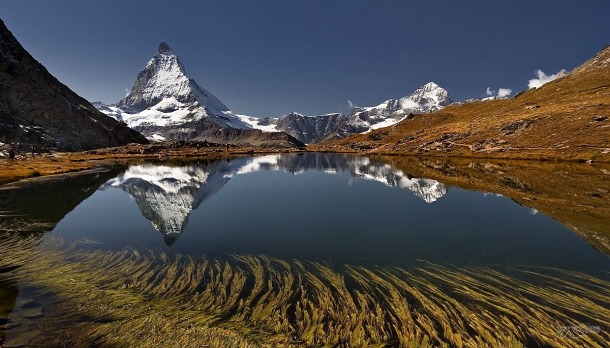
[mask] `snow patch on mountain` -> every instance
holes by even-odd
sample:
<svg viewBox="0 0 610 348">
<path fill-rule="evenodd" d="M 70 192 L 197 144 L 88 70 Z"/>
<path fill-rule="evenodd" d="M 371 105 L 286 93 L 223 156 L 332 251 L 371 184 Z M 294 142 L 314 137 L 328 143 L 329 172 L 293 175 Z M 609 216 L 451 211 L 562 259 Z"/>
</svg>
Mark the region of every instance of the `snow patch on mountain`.
<svg viewBox="0 0 610 348">
<path fill-rule="evenodd" d="M 254 129 L 258 129 L 264 132 L 278 132 L 277 125 L 277 118 L 262 118 L 244 115 L 235 115 L 244 123 L 250 127 Z"/>
</svg>

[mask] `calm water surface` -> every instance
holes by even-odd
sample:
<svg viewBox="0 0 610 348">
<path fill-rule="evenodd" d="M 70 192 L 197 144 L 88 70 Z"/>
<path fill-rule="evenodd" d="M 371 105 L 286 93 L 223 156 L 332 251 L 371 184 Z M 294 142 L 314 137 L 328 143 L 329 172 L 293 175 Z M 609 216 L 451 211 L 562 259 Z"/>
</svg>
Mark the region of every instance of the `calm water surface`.
<svg viewBox="0 0 610 348">
<path fill-rule="evenodd" d="M 435 180 L 413 177 L 402 171 L 364 157 L 347 155 L 289 154 L 195 163 L 184 165 L 152 164 L 135 165 L 106 182 L 60 221 L 50 234 L 99 241 L 102 248 L 121 249 L 127 246 L 161 249 L 168 253 L 219 256 L 230 254 L 261 254 L 285 259 L 322 260 L 337 264 L 411 265 L 421 260 L 459 265 L 472 264 L 532 264 L 594 272 L 610 269 L 610 258 L 597 250 L 567 228 L 550 218 L 500 195 L 451 187 Z"/>
<path fill-rule="evenodd" d="M 542 296 L 527 306 L 540 303 L 539 312 L 553 317 L 540 324 L 527 311 L 510 319 L 517 324 L 528 319 L 531 325 L 542 325 L 521 336 L 526 346 L 544 346 L 539 336 L 559 337 L 562 328 L 576 326 L 592 335 L 608 332 L 601 310 L 607 303 L 606 287 L 610 265 L 608 242 L 610 219 L 610 188 L 607 184 L 610 168 L 583 167 L 482 162 L 462 163 L 374 158 L 350 155 L 308 153 L 276 155 L 183 163 L 149 163 L 34 184 L 15 189 L 0 189 L 0 248 L 15 240 L 10 231 L 31 232 L 43 246 L 39 255 L 44 265 L 48 245 L 69 251 L 49 259 L 69 264 L 96 250 L 95 258 L 107 251 L 146 250 L 193 256 L 195 260 L 228 260 L 228 264 L 245 255 L 271 257 L 280 266 L 279 260 L 315 261 L 291 272 L 308 272 L 323 263 L 349 278 L 349 264 L 375 270 L 370 276 L 373 286 L 353 290 L 373 292 L 370 298 L 385 301 L 387 293 L 377 277 L 397 268 L 414 270 L 423 265 L 442 265 L 445 272 L 455 266 L 467 275 L 459 286 L 455 282 L 426 289 L 440 289 L 460 301 L 459 290 L 471 286 L 467 278 L 485 270 L 499 270 L 510 282 L 521 283 L 520 293 L 506 299 L 512 308 L 521 307 L 520 298 Z M 96 326 L 98 321 L 77 315 L 83 303 L 64 302 L 61 291 L 29 283 L 41 276 L 61 277 L 51 268 L 39 273 L 15 276 L 15 268 L 4 262 L 0 266 L 0 343 L 28 344 L 52 333 L 63 342 L 74 334 L 71 325 L 88 323 Z M 486 295 L 490 321 L 507 315 L 493 304 L 504 290 L 493 296 L 495 286 L 512 286 L 484 278 L 476 289 L 491 285 L 465 302 L 473 307 L 471 317 L 481 310 L 477 305 Z M 251 272 L 250 277 L 263 280 L 272 295 L 277 289 L 268 274 Z M 77 241 L 79 256 L 74 257 L 65 245 L 55 241 Z M 516 270 L 553 271 L 560 278 L 549 278 Z M 557 295 L 566 290 L 570 299 L 586 298 L 582 304 L 567 302 Z M 596 278 L 581 292 L 582 280 L 591 275 Z M 303 288 L 292 285 L 293 296 L 308 294 Z M 564 270 L 575 270 L 587 276 L 565 276 Z M 402 298 L 418 309 L 412 293 Z M 163 283 L 156 275 L 143 282 Z M 130 258 L 132 253 L 111 253 L 121 257 Z M 164 257 L 153 258 L 154 262 L 167 262 Z M 557 288 L 547 295 L 549 283 Z M 472 188 L 485 188 L 492 192 L 478 191 Z M 254 288 L 247 284 L 245 294 Z M 434 299 L 438 292 L 424 298 Z M 200 285 L 212 280 L 210 275 Z M 129 271 L 120 277 L 130 278 Z"/>
</svg>

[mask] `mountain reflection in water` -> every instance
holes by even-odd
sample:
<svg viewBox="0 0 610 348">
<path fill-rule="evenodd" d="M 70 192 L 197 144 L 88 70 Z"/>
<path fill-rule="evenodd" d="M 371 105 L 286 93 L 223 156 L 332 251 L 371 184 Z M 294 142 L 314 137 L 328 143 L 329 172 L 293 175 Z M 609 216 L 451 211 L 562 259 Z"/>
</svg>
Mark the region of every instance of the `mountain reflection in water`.
<svg viewBox="0 0 610 348">
<path fill-rule="evenodd" d="M 601 270 L 599 251 L 610 255 L 610 189 L 607 184 L 610 167 L 601 165 L 402 157 L 393 157 L 306 153 L 242 157 L 215 161 L 146 163 L 133 165 L 127 169 L 116 169 L 0 189 L 0 230 L 44 233 L 91 240 L 101 243 L 100 247 L 117 250 L 128 246 L 161 249 L 169 253 L 223 255 L 235 253 L 266 254 L 279 257 L 367 263 L 402 264 L 418 259 L 440 262 L 488 264 L 514 262 L 554 265 L 578 263 L 582 267 Z M 160 232 L 164 239 L 155 238 L 154 231 Z"/>
<path fill-rule="evenodd" d="M 499 338 L 517 334 L 529 347 L 555 336 L 558 346 L 570 346 L 571 338 L 557 336 L 557 325 L 598 328 L 578 343 L 607 342 L 607 297 L 610 212 L 609 166 L 600 165 L 370 156 L 307 153 L 182 163 L 133 164 L 130 168 L 67 177 L 14 188 L 0 187 L 0 293 L 0 344 L 16 345 L 33 331 L 45 339 L 66 329 L 54 342 L 99 342 L 102 336 L 86 337 L 104 326 L 107 337 L 121 346 L 123 338 L 116 330 L 133 327 L 139 340 L 142 327 L 166 328 L 166 342 L 182 342 L 183 334 L 174 328 L 200 321 L 210 315 L 234 323 L 254 324 L 272 332 L 279 319 L 268 312 L 271 305 L 285 309 L 282 320 L 293 328 L 305 325 L 299 334 L 321 327 L 353 327 L 353 316 L 396 344 L 400 329 L 408 327 L 454 340 L 457 347 L 467 336 L 472 345 L 481 345 L 480 337 Z M 337 311 L 323 322 L 301 320 L 291 311 L 304 302 L 308 318 Z M 157 315 L 159 326 L 149 326 L 151 315 Z M 193 316 L 192 308 L 210 309 Z M 410 304 L 397 312 L 396 303 Z M 69 300 L 59 300 L 45 288 Z M 35 300 L 37 308 L 23 307 Z M 367 313 L 380 318 L 370 321 Z"/>
<path fill-rule="evenodd" d="M 446 194 L 448 188 L 438 181 L 413 177 L 387 164 L 372 161 L 367 157 L 344 155 L 307 153 L 309 154 L 276 154 L 257 157 L 241 158 L 175 166 L 160 164 L 143 164 L 130 166 L 126 171 L 104 184 L 100 189 L 119 188 L 133 196 L 137 205 L 145 218 L 150 221 L 153 227 L 163 235 L 167 245 L 172 245 L 188 223 L 190 213 L 198 208 L 200 204 L 218 192 L 232 177 L 262 171 L 282 171 L 296 175 L 308 170 L 321 171 L 330 174 L 348 173 L 354 178 L 379 182 L 387 186 L 401 188 L 409 191 L 427 203 L 432 203 Z"/>
</svg>

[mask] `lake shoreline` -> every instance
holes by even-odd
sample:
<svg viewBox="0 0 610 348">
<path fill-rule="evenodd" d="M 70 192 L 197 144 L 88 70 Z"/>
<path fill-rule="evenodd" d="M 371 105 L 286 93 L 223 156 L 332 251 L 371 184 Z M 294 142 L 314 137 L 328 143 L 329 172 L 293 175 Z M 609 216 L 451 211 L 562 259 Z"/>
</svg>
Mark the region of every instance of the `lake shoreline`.
<svg viewBox="0 0 610 348">
<path fill-rule="evenodd" d="M 0 158 L 0 189 L 19 186 L 16 183 L 26 180 L 24 184 L 41 180 L 41 178 L 70 176 L 94 170 L 104 170 L 109 167 L 126 166 L 130 163 L 142 161 L 161 160 L 211 160 L 237 156 L 264 154 L 310 152 L 329 153 L 342 153 L 372 156 L 378 155 L 395 157 L 439 158 L 485 160 L 510 160 L 540 162 L 575 163 L 610 163 L 610 155 L 605 157 L 597 156 L 592 161 L 591 156 L 574 154 L 561 155 L 557 153 L 553 154 L 506 153 L 508 152 L 483 154 L 465 153 L 406 153 L 374 150 L 364 151 L 341 147 L 329 147 L 322 144 L 309 145 L 305 149 L 293 148 L 271 148 L 227 146 L 223 144 L 212 144 L 199 148 L 189 145 L 177 146 L 168 142 L 168 144 L 152 144 L 148 145 L 132 144 L 124 146 L 77 152 L 56 152 L 37 154 L 22 154 L 14 159 Z"/>
<path fill-rule="evenodd" d="M 451 152 L 437 151 L 418 152 L 414 151 L 393 151 L 384 149 L 374 148 L 366 149 L 373 145 L 354 142 L 345 144 L 315 144 L 307 146 L 306 150 L 310 152 L 333 153 L 352 153 L 366 155 L 401 156 L 439 158 L 466 159 L 491 160 L 511 160 L 526 161 L 547 162 L 610 163 L 610 150 L 605 148 L 603 149 L 609 151 L 600 153 L 595 151 L 566 151 L 562 152 L 556 151 L 529 152 L 525 149 L 515 148 L 501 148 L 488 151 L 474 152 L 470 151 L 453 149 Z M 585 150 L 590 148 L 584 146 Z M 599 151 L 601 149 L 592 148 Z"/>
<path fill-rule="evenodd" d="M 199 149 L 195 146 L 178 146 L 169 142 L 168 144 L 150 144 L 146 145 L 134 144 L 123 146 L 76 152 L 61 152 L 39 153 L 34 154 L 24 153 L 13 159 L 0 158 L 0 189 L 10 185 L 11 187 L 24 180 L 28 183 L 41 180 L 42 178 L 59 176 L 72 175 L 99 169 L 120 166 L 126 166 L 131 163 L 143 161 L 164 160 L 211 160 L 248 155 L 278 153 L 286 153 L 303 152 L 297 148 L 271 148 L 227 146 L 223 144 L 209 144 Z"/>
</svg>

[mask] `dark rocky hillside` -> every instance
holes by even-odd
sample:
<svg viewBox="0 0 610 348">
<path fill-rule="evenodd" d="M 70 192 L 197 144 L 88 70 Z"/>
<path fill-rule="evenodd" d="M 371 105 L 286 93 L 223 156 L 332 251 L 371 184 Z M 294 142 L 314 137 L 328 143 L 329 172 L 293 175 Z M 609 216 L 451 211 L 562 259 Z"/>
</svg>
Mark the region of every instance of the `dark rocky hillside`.
<svg viewBox="0 0 610 348">
<path fill-rule="evenodd" d="M 98 111 L 86 100 L 79 96 L 55 78 L 23 48 L 0 19 L 0 142 L 5 143 L 21 142 L 25 149 L 31 145 L 68 151 L 117 146 L 135 142 L 140 143 L 148 142 L 142 135 Z"/>
</svg>

